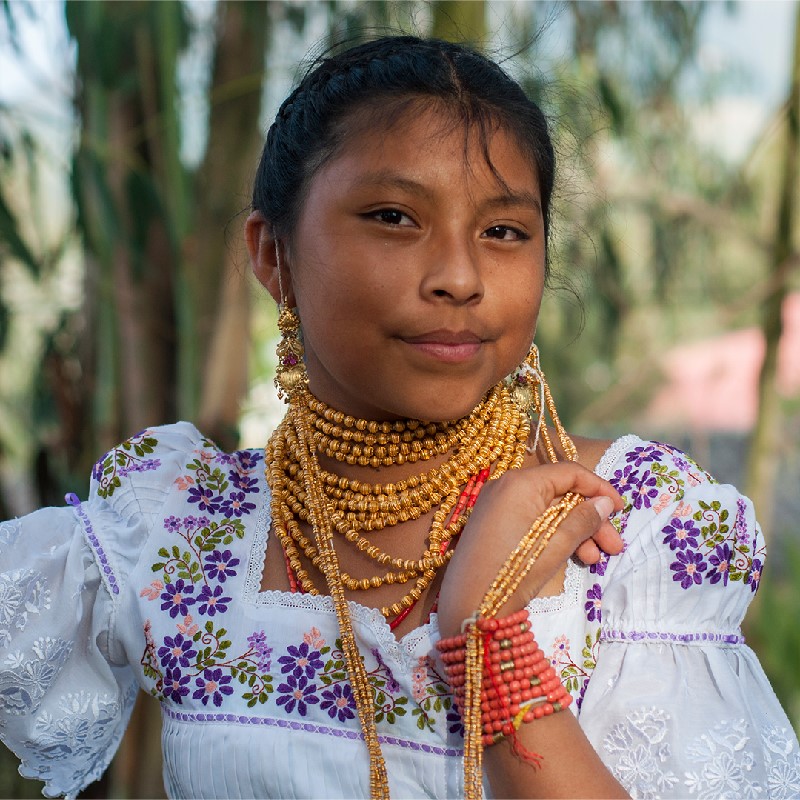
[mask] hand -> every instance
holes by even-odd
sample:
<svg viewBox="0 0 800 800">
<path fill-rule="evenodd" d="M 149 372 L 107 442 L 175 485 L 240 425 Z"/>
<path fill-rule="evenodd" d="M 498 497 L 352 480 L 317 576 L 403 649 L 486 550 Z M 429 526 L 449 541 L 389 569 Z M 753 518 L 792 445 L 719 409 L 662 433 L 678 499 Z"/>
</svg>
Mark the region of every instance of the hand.
<svg viewBox="0 0 800 800">
<path fill-rule="evenodd" d="M 459 633 L 462 621 L 472 615 L 480 605 L 486 592 L 513 550 L 538 517 L 570 491 L 587 497 L 563 521 L 520 586 L 500 614 L 505 615 L 525 606 L 559 570 L 574 552 L 585 564 L 597 563 L 601 550 L 609 554 L 621 553 L 624 542 L 608 519 L 613 510 L 622 510 L 622 500 L 611 484 L 576 463 L 568 462 L 513 470 L 484 486 L 445 574 L 440 593 L 438 611 L 440 633 L 445 638 Z"/>
</svg>

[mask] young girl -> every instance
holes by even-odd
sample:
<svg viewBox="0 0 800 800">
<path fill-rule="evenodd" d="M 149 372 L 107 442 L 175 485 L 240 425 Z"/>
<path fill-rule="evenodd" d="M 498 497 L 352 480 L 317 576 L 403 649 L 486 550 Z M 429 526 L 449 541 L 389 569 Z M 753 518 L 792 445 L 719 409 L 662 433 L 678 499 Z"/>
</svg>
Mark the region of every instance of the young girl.
<svg viewBox="0 0 800 800">
<path fill-rule="evenodd" d="M 555 159 L 544 116 L 497 64 L 459 45 L 402 37 L 381 39 L 321 60 L 283 104 L 267 136 L 245 233 L 255 273 L 281 307 L 277 386 L 290 405 L 266 449 L 223 453 L 187 422 L 146 430 L 112 450 L 94 468 L 91 497 L 0 525 L 1 737 L 23 759 L 22 774 L 46 781 L 46 795 L 73 795 L 107 768 L 140 688 L 163 704 L 164 784 L 172 797 L 419 797 L 500 796 L 783 797 L 800 795 L 800 754 L 795 736 L 739 626 L 763 569 L 764 545 L 749 502 L 671 447 L 628 436 L 611 443 L 569 439 L 559 423 L 532 344 L 547 271 L 547 239 Z M 543 423 L 548 408 L 557 436 Z"/>
</svg>

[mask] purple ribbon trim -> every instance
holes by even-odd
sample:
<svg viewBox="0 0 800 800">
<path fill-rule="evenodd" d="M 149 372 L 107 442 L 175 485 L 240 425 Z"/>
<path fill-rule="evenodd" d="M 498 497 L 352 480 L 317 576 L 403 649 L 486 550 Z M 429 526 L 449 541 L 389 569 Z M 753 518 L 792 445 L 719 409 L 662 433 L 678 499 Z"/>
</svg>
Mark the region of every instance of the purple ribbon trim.
<svg viewBox="0 0 800 800">
<path fill-rule="evenodd" d="M 287 720 L 268 717 L 258 717 L 234 714 L 194 713 L 177 711 L 162 704 L 162 712 L 172 719 L 183 722 L 225 722 L 243 725 L 261 725 L 317 733 L 354 740 L 363 740 L 363 734 L 359 731 L 329 727 L 324 725 L 296 720 Z M 412 741 L 391 736 L 379 735 L 378 739 L 383 744 L 396 745 L 405 748 L 443 756 L 462 756 L 463 749 L 448 748 Z"/>
<path fill-rule="evenodd" d="M 607 630 L 603 629 L 601 633 L 601 641 L 631 641 L 635 642 L 646 641 L 662 641 L 678 643 L 703 642 L 737 645 L 745 644 L 745 637 L 738 634 L 727 634 L 703 632 L 681 634 L 677 633 L 650 631 L 635 631 Z"/>
<path fill-rule="evenodd" d="M 65 501 L 74 508 L 76 515 L 80 520 L 86 532 L 87 537 L 93 549 L 95 550 L 100 567 L 106 578 L 109 586 L 111 590 L 115 595 L 119 595 L 119 587 L 107 557 L 100 542 L 94 533 L 93 528 L 88 516 L 83 509 L 81 501 L 75 493 L 68 493 L 65 497 Z"/>
</svg>

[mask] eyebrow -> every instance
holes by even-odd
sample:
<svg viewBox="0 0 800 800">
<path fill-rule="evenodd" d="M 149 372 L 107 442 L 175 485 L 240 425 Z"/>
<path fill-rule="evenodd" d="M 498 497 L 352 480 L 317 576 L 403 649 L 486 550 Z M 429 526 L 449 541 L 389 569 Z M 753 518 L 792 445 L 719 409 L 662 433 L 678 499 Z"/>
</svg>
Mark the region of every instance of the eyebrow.
<svg viewBox="0 0 800 800">
<path fill-rule="evenodd" d="M 367 173 L 360 176 L 353 182 L 353 188 L 379 187 L 396 188 L 418 194 L 429 200 L 434 200 L 434 193 L 424 184 L 411 178 L 407 178 L 387 169 Z M 482 210 L 489 210 L 511 206 L 515 206 L 534 209 L 537 213 L 542 214 L 541 202 L 535 193 L 523 191 L 505 191 L 495 196 L 484 199 L 477 206 Z"/>
</svg>

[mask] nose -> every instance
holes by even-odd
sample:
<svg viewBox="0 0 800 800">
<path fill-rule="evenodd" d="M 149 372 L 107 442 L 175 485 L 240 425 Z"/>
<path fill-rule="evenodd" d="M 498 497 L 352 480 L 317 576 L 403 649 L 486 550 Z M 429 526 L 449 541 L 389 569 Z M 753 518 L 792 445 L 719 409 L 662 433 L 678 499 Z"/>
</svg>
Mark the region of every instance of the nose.
<svg viewBox="0 0 800 800">
<path fill-rule="evenodd" d="M 429 261 L 424 273 L 421 284 L 421 293 L 426 299 L 453 303 L 460 305 L 478 302 L 484 296 L 484 287 L 481 273 L 479 257 L 475 247 L 468 241 L 457 241 L 455 237 L 449 237 L 429 255 Z"/>
</svg>

